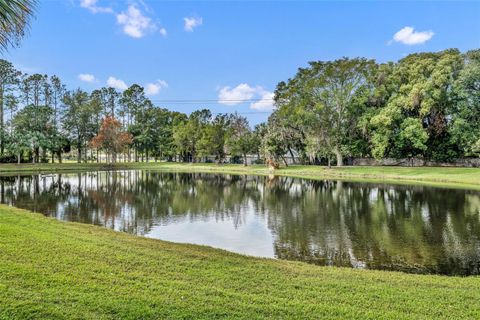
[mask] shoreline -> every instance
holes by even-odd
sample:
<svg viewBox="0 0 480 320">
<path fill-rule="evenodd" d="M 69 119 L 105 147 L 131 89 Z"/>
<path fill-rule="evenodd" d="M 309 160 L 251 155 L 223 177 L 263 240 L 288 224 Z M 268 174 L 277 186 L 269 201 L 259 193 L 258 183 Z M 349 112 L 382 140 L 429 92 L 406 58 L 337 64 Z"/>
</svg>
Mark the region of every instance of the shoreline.
<svg viewBox="0 0 480 320">
<path fill-rule="evenodd" d="M 144 162 L 118 163 L 113 165 L 102 163 L 22 164 L 0 164 L 0 175 L 9 175 L 21 173 L 50 173 L 73 172 L 99 170 L 151 170 L 167 172 L 216 173 L 223 174 L 258 175 L 266 176 L 271 175 L 307 179 L 315 179 L 340 180 L 357 182 L 399 184 L 408 184 L 467 189 L 480 190 L 480 168 L 436 167 L 352 167 L 349 166 L 328 168 L 321 166 L 294 165 L 278 169 L 273 172 L 263 165 L 246 166 L 233 164 L 208 164 L 204 163 Z"/>
</svg>

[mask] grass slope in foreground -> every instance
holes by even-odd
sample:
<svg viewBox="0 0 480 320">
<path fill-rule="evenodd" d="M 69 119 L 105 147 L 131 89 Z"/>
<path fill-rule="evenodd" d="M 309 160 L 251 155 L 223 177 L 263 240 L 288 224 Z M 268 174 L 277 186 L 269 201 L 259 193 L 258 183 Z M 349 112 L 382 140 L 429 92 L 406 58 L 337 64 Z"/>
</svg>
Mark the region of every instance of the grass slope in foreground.
<svg viewBox="0 0 480 320">
<path fill-rule="evenodd" d="M 171 243 L 128 235 L 89 225 L 61 222 L 19 209 L 0 206 L 0 319 L 49 318 L 133 319 L 184 318 L 314 318 L 404 319 L 421 318 L 439 319 L 444 318 L 480 318 L 480 277 L 465 278 L 408 274 L 315 266 L 302 263 L 248 257 L 206 247 Z"/>
<path fill-rule="evenodd" d="M 461 187 L 475 189 L 480 189 L 480 168 L 431 167 L 367 167 L 363 166 L 355 167 L 350 166 L 338 168 L 334 167 L 330 168 L 319 166 L 292 165 L 275 170 L 275 174 L 280 175 L 318 179 L 333 178 L 383 181 L 387 182 L 424 183 Z M 144 169 L 166 171 L 189 172 L 204 172 L 225 173 L 266 175 L 271 173 L 268 168 L 263 165 L 248 166 L 228 164 L 224 165 L 200 163 L 190 164 L 192 163 L 153 162 L 147 163 L 118 163 L 114 165 L 110 165 L 99 163 L 87 163 L 39 164 L 0 164 L 0 174 L 24 172 L 58 172 L 113 169 Z"/>
</svg>

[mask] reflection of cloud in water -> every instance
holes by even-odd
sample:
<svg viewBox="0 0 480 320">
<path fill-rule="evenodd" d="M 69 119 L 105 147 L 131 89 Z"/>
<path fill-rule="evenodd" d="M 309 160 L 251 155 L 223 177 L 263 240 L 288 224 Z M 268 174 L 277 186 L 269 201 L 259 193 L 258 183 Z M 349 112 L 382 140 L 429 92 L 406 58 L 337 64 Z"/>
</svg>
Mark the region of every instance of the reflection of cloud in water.
<svg viewBox="0 0 480 320">
<path fill-rule="evenodd" d="M 240 214 L 245 214 L 245 220 L 240 227 L 236 227 L 232 220 L 229 218 L 223 220 L 187 219 L 188 222 L 158 225 L 153 227 L 145 236 L 147 237 L 182 243 L 187 243 L 205 245 L 253 256 L 268 257 L 274 257 L 272 233 L 268 228 L 264 218 L 247 211 Z"/>
</svg>

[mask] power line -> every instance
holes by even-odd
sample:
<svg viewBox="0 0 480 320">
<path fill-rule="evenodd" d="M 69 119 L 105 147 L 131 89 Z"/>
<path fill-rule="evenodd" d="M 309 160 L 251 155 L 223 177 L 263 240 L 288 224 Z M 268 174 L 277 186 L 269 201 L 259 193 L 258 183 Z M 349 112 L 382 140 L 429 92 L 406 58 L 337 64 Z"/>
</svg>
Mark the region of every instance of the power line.
<svg viewBox="0 0 480 320">
<path fill-rule="evenodd" d="M 271 99 L 264 99 L 258 98 L 260 99 L 150 99 L 151 101 L 172 102 L 222 102 L 248 102 L 267 101 L 271 101 Z"/>
<path fill-rule="evenodd" d="M 271 102 L 271 99 L 151 99 L 149 100 L 155 103 L 160 103 L 180 105 L 185 104 L 185 105 L 192 104 L 200 104 L 204 103 L 213 104 L 239 104 L 243 103 L 266 102 Z"/>
<path fill-rule="evenodd" d="M 270 111 L 261 111 L 257 112 L 232 112 L 234 113 L 242 115 L 247 114 L 269 114 L 272 112 Z M 223 114 L 225 114 L 225 112 L 217 112 L 213 113 L 212 111 L 212 115 Z M 231 111 L 230 113 L 232 113 Z"/>
<path fill-rule="evenodd" d="M 262 114 L 270 114 L 273 112 L 271 111 L 249 111 L 243 112 L 235 111 L 233 112 L 211 112 L 212 115 L 218 115 L 223 114 L 234 113 L 242 115 Z M 177 100 L 150 100 L 153 102 L 158 103 L 158 101 L 179 101 Z M 203 101 L 209 101 L 207 100 L 200 100 Z M 263 99 L 259 99 L 256 101 L 261 100 Z"/>
<path fill-rule="evenodd" d="M 166 104 L 181 105 L 204 104 L 202 103 L 209 104 L 223 104 L 234 103 L 236 104 L 243 103 L 263 102 L 261 101 L 270 102 L 273 100 L 271 99 L 263 99 L 261 98 L 255 99 L 250 99 L 150 99 L 153 103 L 158 104 Z M 267 114 L 271 114 L 272 111 L 264 111 L 238 112 L 237 110 L 236 114 L 243 115 Z M 217 115 L 229 113 L 230 112 L 211 112 L 212 115 Z"/>
</svg>

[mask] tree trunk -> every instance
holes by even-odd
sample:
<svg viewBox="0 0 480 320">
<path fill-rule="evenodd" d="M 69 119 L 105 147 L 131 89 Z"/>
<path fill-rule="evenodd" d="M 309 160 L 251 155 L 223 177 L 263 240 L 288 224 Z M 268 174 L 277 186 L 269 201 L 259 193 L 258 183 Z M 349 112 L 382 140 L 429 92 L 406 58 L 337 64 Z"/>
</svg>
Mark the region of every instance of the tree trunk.
<svg viewBox="0 0 480 320">
<path fill-rule="evenodd" d="M 0 89 L 0 135 L 1 133 L 0 140 L 0 155 L 2 155 L 3 157 L 4 151 L 4 89 L 2 86 Z"/>
<path fill-rule="evenodd" d="M 39 147 L 36 147 L 35 150 L 34 155 L 35 159 L 35 163 L 39 163 L 40 161 L 40 151 Z"/>
<path fill-rule="evenodd" d="M 292 150 L 289 146 L 288 149 L 288 150 L 292 159 L 292 163 L 295 164 L 296 162 L 295 163 L 295 158 Z"/>
<path fill-rule="evenodd" d="M 81 147 L 78 147 L 77 150 L 77 163 L 81 163 Z"/>
<path fill-rule="evenodd" d="M 247 163 L 247 154 L 245 154 L 243 155 L 244 159 L 244 166 L 245 166 L 249 165 Z"/>
<path fill-rule="evenodd" d="M 337 167 L 339 167 L 343 166 L 343 156 L 340 151 L 338 147 L 335 147 L 333 151 L 334 151 L 337 161 Z"/>
<path fill-rule="evenodd" d="M 19 152 L 18 155 L 18 164 L 22 163 L 21 162 L 21 152 Z"/>
<path fill-rule="evenodd" d="M 268 170 L 273 172 L 274 170 L 279 168 L 279 166 L 277 162 L 276 161 L 276 160 L 269 158 L 266 159 L 266 164 L 269 168 L 270 169 Z"/>
<path fill-rule="evenodd" d="M 42 153 L 41 162 L 47 162 L 47 150 L 44 148 L 42 148 Z"/>
</svg>

